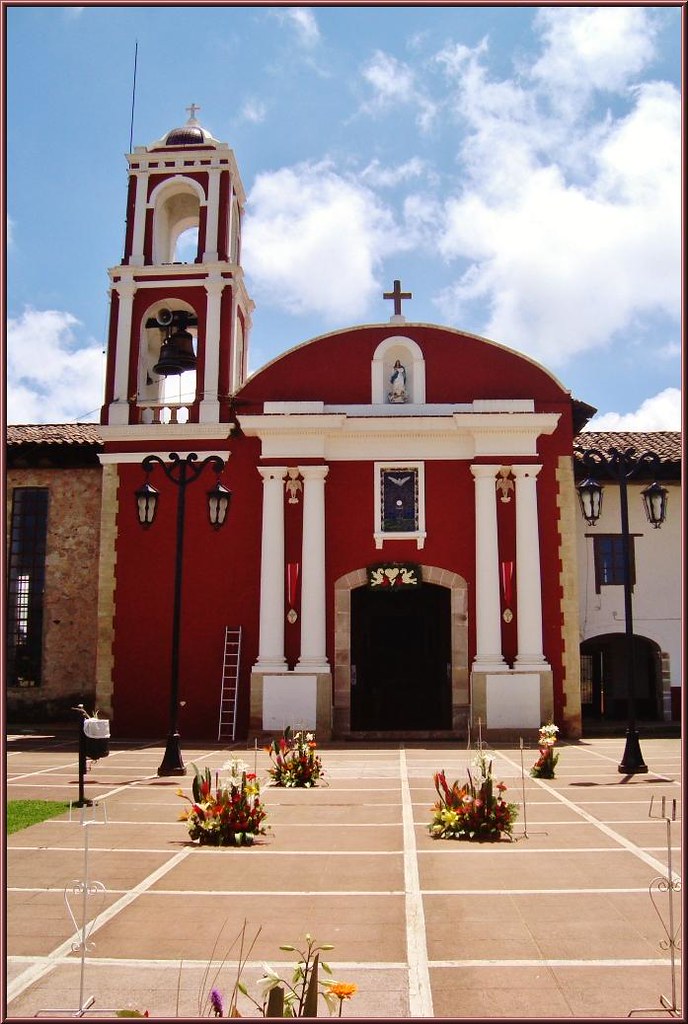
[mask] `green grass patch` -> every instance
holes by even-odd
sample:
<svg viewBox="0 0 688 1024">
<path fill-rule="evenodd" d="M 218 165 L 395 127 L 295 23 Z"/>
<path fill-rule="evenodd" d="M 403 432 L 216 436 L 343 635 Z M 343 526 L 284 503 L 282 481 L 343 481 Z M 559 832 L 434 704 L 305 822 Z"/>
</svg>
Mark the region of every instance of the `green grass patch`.
<svg viewBox="0 0 688 1024">
<path fill-rule="evenodd" d="M 69 803 L 60 801 L 34 800 L 15 800 L 7 802 L 7 833 L 10 834 L 50 818 L 58 816 L 69 810 Z"/>
</svg>

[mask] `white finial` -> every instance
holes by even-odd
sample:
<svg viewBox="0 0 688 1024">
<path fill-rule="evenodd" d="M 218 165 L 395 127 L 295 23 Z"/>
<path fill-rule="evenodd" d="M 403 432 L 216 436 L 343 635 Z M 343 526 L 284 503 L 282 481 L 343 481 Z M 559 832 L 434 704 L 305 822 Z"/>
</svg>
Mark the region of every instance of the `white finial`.
<svg viewBox="0 0 688 1024">
<path fill-rule="evenodd" d="M 190 114 L 189 118 L 188 123 L 196 122 L 196 112 L 202 108 L 194 103 L 192 103 L 189 107 L 185 108 Z"/>
</svg>

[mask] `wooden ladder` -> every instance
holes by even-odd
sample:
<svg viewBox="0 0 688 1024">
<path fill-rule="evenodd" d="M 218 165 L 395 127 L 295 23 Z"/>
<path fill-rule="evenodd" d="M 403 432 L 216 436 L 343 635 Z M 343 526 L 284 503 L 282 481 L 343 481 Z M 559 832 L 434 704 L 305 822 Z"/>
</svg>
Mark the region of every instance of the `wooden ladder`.
<svg viewBox="0 0 688 1024">
<path fill-rule="evenodd" d="M 241 641 L 241 627 L 225 627 L 225 633 L 224 652 L 218 728 L 218 742 L 225 740 L 234 741 L 236 726 L 236 710 Z"/>
</svg>

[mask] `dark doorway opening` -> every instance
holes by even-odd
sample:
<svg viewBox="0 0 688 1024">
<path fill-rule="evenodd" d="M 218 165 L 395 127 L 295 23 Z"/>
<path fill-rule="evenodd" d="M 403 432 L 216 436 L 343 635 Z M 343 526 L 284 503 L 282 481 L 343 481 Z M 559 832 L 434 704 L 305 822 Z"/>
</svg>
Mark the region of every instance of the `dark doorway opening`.
<svg viewBox="0 0 688 1024">
<path fill-rule="evenodd" d="M 625 634 L 615 633 L 591 638 L 581 643 L 581 698 L 583 719 L 591 721 L 624 721 L 628 714 L 627 685 L 627 647 Z M 662 718 L 660 653 L 657 643 L 636 635 L 634 639 L 634 681 L 636 718 L 648 721 Z"/>
<path fill-rule="evenodd" d="M 351 727 L 353 731 L 434 730 L 451 729 L 451 593 L 448 588 L 425 583 L 416 590 L 376 592 L 363 587 L 351 592 Z"/>
</svg>

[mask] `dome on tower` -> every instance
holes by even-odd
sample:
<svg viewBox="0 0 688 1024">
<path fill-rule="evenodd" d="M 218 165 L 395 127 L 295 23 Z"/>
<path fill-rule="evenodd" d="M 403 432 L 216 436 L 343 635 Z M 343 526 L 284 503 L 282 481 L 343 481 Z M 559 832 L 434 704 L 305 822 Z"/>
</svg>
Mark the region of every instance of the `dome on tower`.
<svg viewBox="0 0 688 1024">
<path fill-rule="evenodd" d="M 203 144 L 205 141 L 205 135 L 203 129 L 199 126 L 187 124 L 169 132 L 165 139 L 165 145 L 192 145 Z"/>
<path fill-rule="evenodd" d="M 187 108 L 191 115 L 183 126 L 172 129 L 150 147 L 150 150 L 156 150 L 165 147 L 173 147 L 186 146 L 193 147 L 218 145 L 218 140 L 213 137 L 211 133 L 200 124 L 195 115 L 200 108 L 194 104 Z"/>
</svg>

